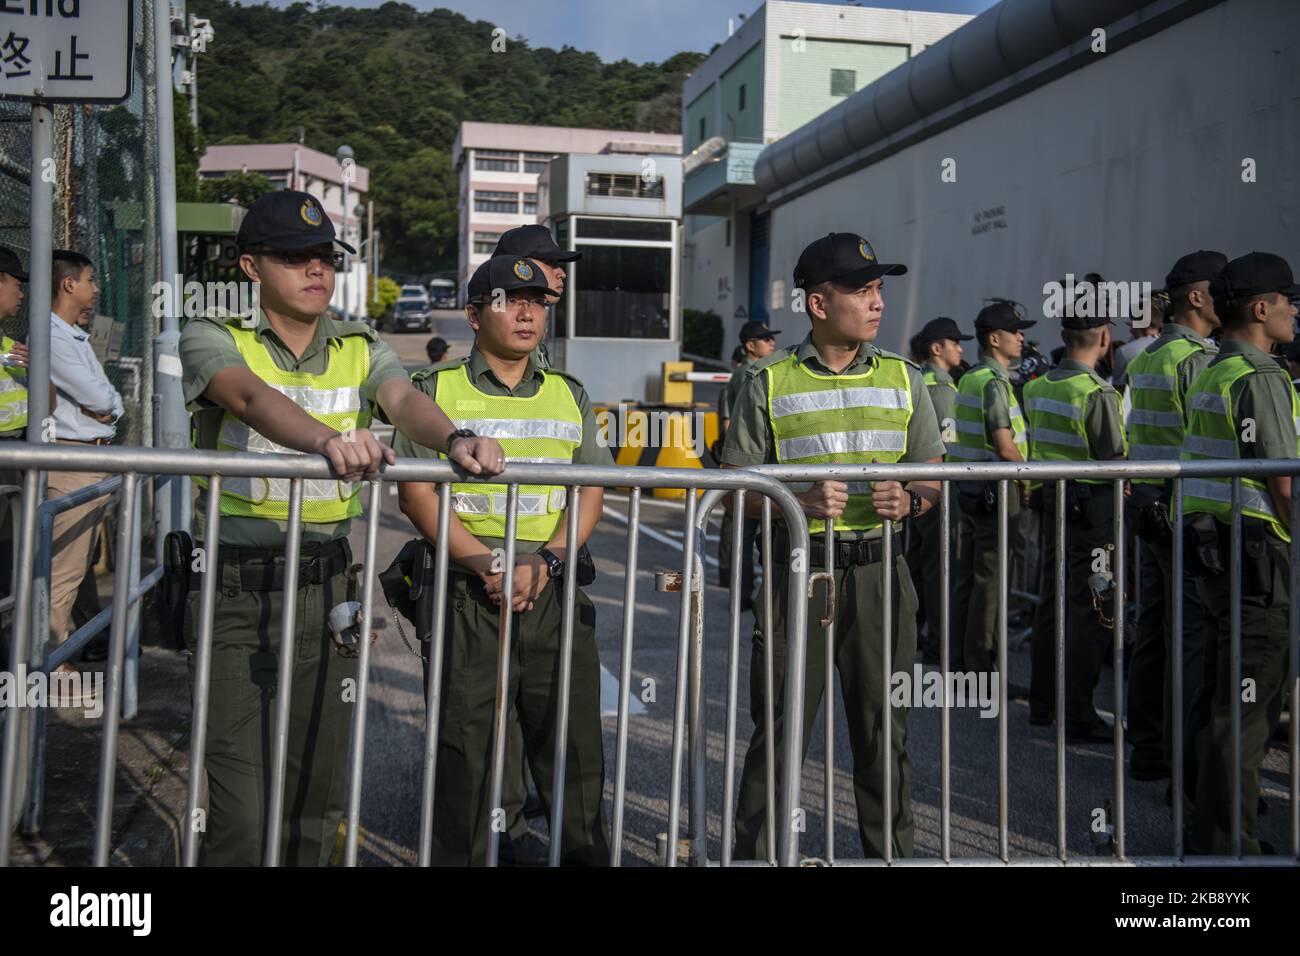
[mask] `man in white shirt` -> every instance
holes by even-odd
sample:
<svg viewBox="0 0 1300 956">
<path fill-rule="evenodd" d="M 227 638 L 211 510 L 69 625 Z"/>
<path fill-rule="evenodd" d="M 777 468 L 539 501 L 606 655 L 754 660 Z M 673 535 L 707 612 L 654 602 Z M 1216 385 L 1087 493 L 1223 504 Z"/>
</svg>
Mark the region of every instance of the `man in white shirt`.
<svg viewBox="0 0 1300 956">
<path fill-rule="evenodd" d="M 55 249 L 52 264 L 52 303 L 50 349 L 50 375 L 57 392 L 57 404 L 52 412 L 55 442 L 74 444 L 110 445 L 115 433 L 115 423 L 123 414 L 122 398 L 109 381 L 90 344 L 88 329 L 99 291 L 92 262 L 80 253 Z M 50 648 L 60 645 L 69 636 L 72 607 L 88 567 L 97 528 L 110 501 L 107 495 L 58 515 L 54 522 L 50 609 Z M 48 497 L 52 499 L 105 479 L 105 473 L 69 472 L 48 472 Z M 60 669 L 76 671 L 69 662 Z"/>
<path fill-rule="evenodd" d="M 1111 382 L 1117 389 L 1126 390 L 1127 382 L 1127 367 L 1130 362 L 1154 343 L 1161 333 L 1165 319 L 1169 298 L 1165 291 L 1160 290 L 1152 294 L 1149 320 L 1146 325 L 1138 325 L 1144 318 L 1138 315 L 1133 318 L 1133 339 L 1114 350 L 1114 355 Z"/>
</svg>

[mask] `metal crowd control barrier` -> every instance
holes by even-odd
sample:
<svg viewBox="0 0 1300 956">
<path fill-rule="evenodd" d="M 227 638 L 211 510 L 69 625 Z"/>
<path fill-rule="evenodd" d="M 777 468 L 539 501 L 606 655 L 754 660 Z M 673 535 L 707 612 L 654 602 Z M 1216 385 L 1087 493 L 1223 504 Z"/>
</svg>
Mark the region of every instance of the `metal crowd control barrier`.
<svg viewBox="0 0 1300 956">
<path fill-rule="evenodd" d="M 138 481 L 141 474 L 209 476 L 206 531 L 207 567 L 219 567 L 219 494 L 222 478 L 250 476 L 290 480 L 284 592 L 296 591 L 302 528 L 303 480 L 333 478 L 329 464 L 321 458 L 164 449 L 119 448 L 108 463 L 98 449 L 45 445 L 0 450 L 0 466 L 25 471 L 16 616 L 9 665 L 12 673 L 27 667 L 32 625 L 31 595 L 37 520 L 36 488 L 39 470 L 121 472 L 118 554 L 129 554 L 138 510 Z M 640 492 L 646 488 L 688 488 L 685 527 L 687 569 L 695 562 L 694 526 L 697 490 L 741 490 L 764 495 L 779 507 L 791 534 L 789 641 L 799 654 L 805 621 L 806 570 L 799 554 L 807 548 L 807 526 L 796 498 L 777 480 L 754 472 L 563 465 L 517 465 L 493 481 L 509 483 L 504 592 L 510 594 L 519 484 L 561 484 L 569 486 L 567 535 L 571 553 L 576 553 L 580 486 L 633 487 L 633 504 L 629 532 L 617 753 L 614 847 L 621 846 L 628 721 L 627 681 L 630 677 Z M 444 462 L 402 460 L 367 483 L 366 539 L 361 617 L 366 631 L 372 618 L 382 482 L 440 482 L 439 534 L 428 683 L 418 862 L 430 863 L 447 583 L 451 480 L 469 481 Z M 109 672 L 97 800 L 93 863 L 107 866 L 111 847 L 113 797 L 132 574 L 130 561 L 117 562 L 110 630 Z M 199 831 L 195 826 L 205 750 L 217 574 L 203 575 L 196 651 L 190 765 L 183 842 L 184 865 L 197 863 Z M 293 653 L 286 653 L 295 629 L 296 603 L 286 600 L 282 619 L 270 796 L 268 804 L 265 865 L 278 865 L 284 802 Z M 675 866 L 692 617 L 691 588 L 684 587 L 680 612 L 667 865 Z M 357 863 L 370 641 L 362 639 L 358 654 L 357 707 L 350 730 L 344 864 Z M 551 822 L 551 864 L 559 860 L 576 585 L 574 576 L 566 576 L 557 726 L 556 793 Z M 6 723 L 0 771 L 0 820 L 8 820 L 15 797 L 15 760 L 24 712 L 18 708 Z M 508 684 L 508 654 L 500 659 L 491 793 L 499 800 L 504 766 L 503 688 Z M 797 804 L 798 760 L 787 760 L 779 795 L 785 820 Z M 793 831 L 788 826 L 778 831 L 782 859 L 797 860 Z M 0 866 L 8 863 L 11 832 L 0 826 Z M 500 624 L 503 649 L 510 638 L 511 613 L 505 601 Z M 704 793 L 702 779 L 687 782 L 692 792 Z M 492 838 L 488 862 L 495 862 L 496 838 Z"/>
<path fill-rule="evenodd" d="M 1007 680 L 999 680 L 998 741 L 998 857 L 954 858 L 951 852 L 950 705 L 947 680 L 941 697 L 940 858 L 892 860 L 892 757 L 882 761 L 885 859 L 840 861 L 857 865 L 902 864 L 1022 864 L 1293 865 L 1300 861 L 1300 579 L 1300 462 L 1293 460 L 1249 461 L 929 464 L 788 466 L 771 465 L 748 469 L 790 483 L 940 480 L 941 670 L 950 674 L 951 516 L 950 483 L 959 480 L 997 481 L 999 608 L 996 623 L 998 672 L 1007 675 L 1007 633 L 1010 485 L 1016 479 L 1046 481 L 1055 489 L 1055 728 L 1057 826 L 1055 859 L 1009 856 L 1009 819 Z M 1124 520 L 1124 481 L 1134 478 L 1172 479 L 1171 511 L 1181 515 L 1184 479 L 1230 477 L 1232 493 L 1231 553 L 1241 553 L 1241 479 L 1292 475 L 1291 507 L 1289 663 L 1290 735 L 1290 846 L 1288 855 L 1242 857 L 1241 694 L 1229 693 L 1235 772 L 1232 788 L 1231 856 L 1186 856 L 1184 848 L 1184 707 L 1173 705 L 1172 832 L 1174 851 L 1171 857 L 1128 858 L 1125 845 L 1124 710 L 1124 590 L 1127 537 Z M 1113 481 L 1113 628 L 1112 661 L 1115 700 L 1113 789 L 1115 856 L 1109 859 L 1071 857 L 1067 851 L 1065 759 L 1066 481 L 1077 477 Z M 783 818 L 789 828 L 789 808 L 801 806 L 799 745 L 804 714 L 805 632 L 790 627 L 784 717 Z M 723 804 L 722 865 L 730 865 L 733 827 L 734 744 L 741 538 L 737 521 L 732 542 L 732 589 Z M 1172 701 L 1183 702 L 1183 527 L 1173 521 Z M 834 862 L 834 657 L 826 655 L 825 821 L 828 862 Z M 1230 561 L 1230 618 L 1231 686 L 1241 686 L 1241 565 Z M 890 635 L 894 612 L 886 586 L 880 612 L 883 620 L 884 700 L 890 700 Z M 723 495 L 711 490 L 697 508 L 696 533 L 702 542 L 708 514 Z M 781 832 L 780 864 L 798 864 L 798 834 Z M 884 580 L 890 580 L 895 534 L 886 522 L 882 542 Z M 809 579 L 810 585 L 833 572 L 833 532 L 826 531 L 826 567 Z M 765 510 L 762 534 L 764 568 L 771 568 L 771 523 Z M 768 639 L 766 726 L 774 727 L 771 710 L 771 643 Z M 772 620 L 771 575 L 765 572 L 763 594 L 767 622 Z M 884 707 L 882 738 L 890 749 L 891 707 Z M 703 751 L 692 750 L 695 778 L 703 781 Z M 769 800 L 768 836 L 774 827 Z M 772 768 L 769 733 L 768 769 Z"/>
</svg>

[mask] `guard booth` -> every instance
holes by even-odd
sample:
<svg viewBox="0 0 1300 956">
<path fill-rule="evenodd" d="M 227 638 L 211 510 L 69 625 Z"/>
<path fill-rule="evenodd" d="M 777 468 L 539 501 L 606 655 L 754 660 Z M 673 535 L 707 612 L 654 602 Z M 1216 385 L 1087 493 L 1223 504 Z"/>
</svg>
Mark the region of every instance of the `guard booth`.
<svg viewBox="0 0 1300 956">
<path fill-rule="evenodd" d="M 583 382 L 620 464 L 702 467 L 713 462 L 708 448 L 717 437 L 716 415 L 686 401 L 674 401 L 666 369 L 680 369 L 681 334 L 679 257 L 682 176 L 680 156 L 637 152 L 612 152 L 597 154 L 566 154 L 552 160 L 539 179 L 539 205 L 559 247 L 582 252 L 582 259 L 566 264 L 566 291 L 555 310 L 546 341 L 551 364 L 574 374 Z M 671 447 L 664 447 L 663 436 L 672 436 Z M 681 497 L 661 489 L 655 494 Z"/>
</svg>

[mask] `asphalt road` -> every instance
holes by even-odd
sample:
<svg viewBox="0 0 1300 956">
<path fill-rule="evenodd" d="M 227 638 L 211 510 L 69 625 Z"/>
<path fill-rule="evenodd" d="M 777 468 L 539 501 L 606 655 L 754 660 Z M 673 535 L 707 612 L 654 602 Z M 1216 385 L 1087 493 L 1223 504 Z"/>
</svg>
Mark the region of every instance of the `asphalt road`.
<svg viewBox="0 0 1300 956">
<path fill-rule="evenodd" d="M 630 721 L 623 863 L 648 864 L 656 861 L 656 835 L 667 829 L 679 595 L 655 592 L 654 572 L 681 569 L 682 504 L 645 500 L 642 512 L 631 685 L 637 712 Z M 424 720 L 420 662 L 402 643 L 381 597 L 375 624 L 381 635 L 372 655 L 362 816 L 367 835 L 365 865 L 404 865 L 416 862 Z M 998 720 L 981 717 L 977 708 L 951 710 L 951 851 L 954 857 L 998 855 Z M 1008 819 L 1010 856 L 1053 857 L 1056 851 L 1056 758 L 1054 730 L 1030 726 L 1024 700 L 1008 704 Z M 611 492 L 606 498 L 606 514 L 590 542 L 599 575 L 588 591 L 597 609 L 597 643 L 602 666 L 607 813 L 612 814 L 617 689 L 612 675 L 619 673 L 626 541 L 626 497 Z M 715 861 L 720 855 L 727 661 L 729 592 L 716 585 L 716 566 L 710 563 L 705 603 L 705 675 L 709 857 Z M 1114 794 L 1114 763 L 1109 745 L 1066 746 L 1066 833 L 1071 855 L 1093 855 L 1095 814 Z M 922 706 L 909 713 L 907 746 L 913 768 L 912 793 L 918 858 L 940 854 L 940 710 Z M 1126 847 L 1129 856 L 1169 854 L 1173 847 L 1164 784 L 1125 779 Z M 835 857 L 842 860 L 860 857 L 852 784 L 852 763 L 841 698 L 837 690 L 834 768 Z M 800 851 L 806 857 L 825 857 L 823 716 L 818 717 L 804 770 L 802 803 L 808 820 Z M 1260 836 L 1280 848 L 1286 845 L 1285 758 L 1275 747 L 1264 766 L 1269 812 L 1260 818 Z M 746 612 L 741 620 L 737 776 L 752 729 L 748 714 L 749 647 L 754 618 Z M 382 570 L 412 532 L 393 495 L 384 497 L 378 567 Z M 384 336 L 416 367 L 427 335 Z M 1029 685 L 1028 649 L 1008 655 L 1011 684 Z M 1101 710 L 1111 712 L 1113 675 L 1103 669 L 1097 701 Z M 456 320 L 439 319 L 438 335 L 463 329 L 454 345 L 468 349 L 468 329 Z M 654 700 L 641 704 L 646 679 L 654 681 Z M 359 525 L 352 544 L 359 555 L 363 544 Z M 534 820 L 534 831 L 545 839 L 545 822 Z"/>
</svg>

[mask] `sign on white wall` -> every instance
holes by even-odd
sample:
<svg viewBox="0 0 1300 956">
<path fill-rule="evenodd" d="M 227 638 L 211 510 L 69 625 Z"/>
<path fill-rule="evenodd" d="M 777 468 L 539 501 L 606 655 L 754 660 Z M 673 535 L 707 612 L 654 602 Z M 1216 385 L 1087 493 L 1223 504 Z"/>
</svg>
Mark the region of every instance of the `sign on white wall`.
<svg viewBox="0 0 1300 956">
<path fill-rule="evenodd" d="M 110 103 L 123 101 L 130 93 L 133 28 L 131 0 L 0 0 L 0 97 L 60 101 Z"/>
</svg>

